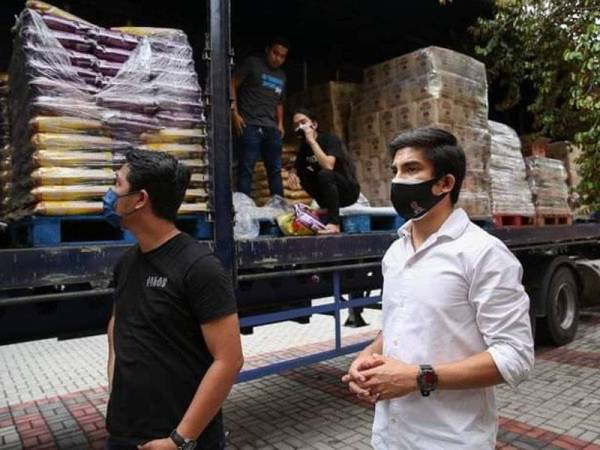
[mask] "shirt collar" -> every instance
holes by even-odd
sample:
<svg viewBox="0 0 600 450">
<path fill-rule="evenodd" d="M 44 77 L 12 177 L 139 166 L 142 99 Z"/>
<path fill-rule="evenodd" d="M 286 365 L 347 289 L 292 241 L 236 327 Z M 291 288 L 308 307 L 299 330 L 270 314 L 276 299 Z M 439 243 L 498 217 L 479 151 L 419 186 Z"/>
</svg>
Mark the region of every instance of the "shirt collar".
<svg viewBox="0 0 600 450">
<path fill-rule="evenodd" d="M 435 234 L 438 237 L 447 236 L 455 240 L 463 234 L 470 221 L 466 213 L 462 208 L 456 208 L 450 215 Z M 397 230 L 400 238 L 405 237 L 411 237 L 412 220 L 410 220 Z"/>
</svg>

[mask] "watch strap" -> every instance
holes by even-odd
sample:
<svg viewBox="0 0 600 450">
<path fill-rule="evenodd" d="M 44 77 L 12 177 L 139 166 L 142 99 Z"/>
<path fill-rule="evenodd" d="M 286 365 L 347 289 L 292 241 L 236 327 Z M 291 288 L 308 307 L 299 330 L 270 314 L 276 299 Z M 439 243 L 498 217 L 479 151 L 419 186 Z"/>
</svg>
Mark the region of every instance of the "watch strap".
<svg viewBox="0 0 600 450">
<path fill-rule="evenodd" d="M 192 439 L 187 439 L 182 436 L 178 433 L 175 428 L 171 433 L 169 437 L 176 445 L 178 449 L 193 449 L 196 445 L 196 441 Z"/>
</svg>

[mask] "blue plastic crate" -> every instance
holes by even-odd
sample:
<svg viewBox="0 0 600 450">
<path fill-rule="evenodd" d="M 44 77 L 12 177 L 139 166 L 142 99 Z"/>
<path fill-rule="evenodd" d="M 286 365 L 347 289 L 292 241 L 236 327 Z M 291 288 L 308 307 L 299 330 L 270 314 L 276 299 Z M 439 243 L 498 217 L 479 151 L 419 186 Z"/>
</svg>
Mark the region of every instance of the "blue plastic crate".
<svg viewBox="0 0 600 450">
<path fill-rule="evenodd" d="M 175 222 L 177 228 L 195 238 L 200 240 L 213 239 L 213 224 L 208 220 L 208 216 L 205 212 L 200 214 L 178 216 Z"/>
<path fill-rule="evenodd" d="M 371 215 L 359 215 L 341 216 L 341 227 L 343 232 L 350 234 L 362 233 L 366 233 L 371 231 Z"/>
<path fill-rule="evenodd" d="M 395 231 L 399 229 L 405 222 L 405 220 L 400 215 L 380 216 L 375 215 L 371 217 L 371 227 L 372 231 Z"/>
<path fill-rule="evenodd" d="M 259 230 L 259 236 L 268 236 L 277 237 L 284 236 L 276 221 L 274 220 L 259 220 L 260 229 Z"/>
</svg>

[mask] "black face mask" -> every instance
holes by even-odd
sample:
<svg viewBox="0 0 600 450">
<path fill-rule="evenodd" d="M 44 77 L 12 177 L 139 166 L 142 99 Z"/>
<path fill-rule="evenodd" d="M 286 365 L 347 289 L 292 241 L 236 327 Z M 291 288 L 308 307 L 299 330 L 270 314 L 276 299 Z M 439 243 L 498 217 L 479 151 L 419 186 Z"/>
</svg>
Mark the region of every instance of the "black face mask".
<svg viewBox="0 0 600 450">
<path fill-rule="evenodd" d="M 445 197 L 447 193 L 437 195 L 432 193 L 432 188 L 440 178 L 435 178 L 431 180 L 413 184 L 394 182 L 391 185 L 391 201 L 398 214 L 406 220 L 417 219 L 423 216 Z"/>
</svg>

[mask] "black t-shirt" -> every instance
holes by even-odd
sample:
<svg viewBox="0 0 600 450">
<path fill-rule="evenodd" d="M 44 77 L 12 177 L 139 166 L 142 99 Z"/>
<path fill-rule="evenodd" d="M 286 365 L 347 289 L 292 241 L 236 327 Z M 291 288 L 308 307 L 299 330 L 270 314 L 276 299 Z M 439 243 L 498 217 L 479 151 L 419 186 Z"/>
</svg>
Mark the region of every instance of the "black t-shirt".
<svg viewBox="0 0 600 450">
<path fill-rule="evenodd" d="M 264 57 L 247 57 L 234 72 L 234 76 L 238 80 L 237 99 L 238 110 L 247 124 L 256 126 L 277 128 L 276 111 L 277 105 L 282 102 L 285 94 L 286 76 L 282 69 L 271 69 L 266 62 Z"/>
<path fill-rule="evenodd" d="M 317 137 L 317 142 L 323 151 L 328 155 L 336 157 L 334 171 L 339 173 L 353 184 L 358 185 L 354 165 L 342 141 L 335 135 L 328 133 L 319 133 Z M 321 168 L 317 158 L 308 143 L 305 140 L 300 146 L 297 153 L 295 164 L 296 172 L 301 181 L 315 179 Z"/>
<path fill-rule="evenodd" d="M 128 250 L 119 261 L 115 269 L 115 321 L 114 325 L 115 367 L 112 390 L 107 411 L 107 428 L 115 444 L 134 445 L 154 439 L 167 437 L 180 422 L 191 402 L 203 377 L 213 361 L 200 329 L 200 324 L 237 312 L 231 280 L 217 258 L 187 234 L 181 233 L 154 250 L 144 254 L 137 245 Z M 198 442 L 200 449 L 217 448 L 224 438 L 222 417 L 220 412 L 203 432 Z"/>
</svg>

